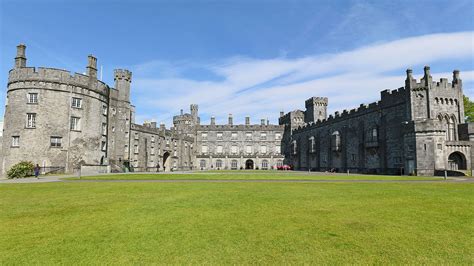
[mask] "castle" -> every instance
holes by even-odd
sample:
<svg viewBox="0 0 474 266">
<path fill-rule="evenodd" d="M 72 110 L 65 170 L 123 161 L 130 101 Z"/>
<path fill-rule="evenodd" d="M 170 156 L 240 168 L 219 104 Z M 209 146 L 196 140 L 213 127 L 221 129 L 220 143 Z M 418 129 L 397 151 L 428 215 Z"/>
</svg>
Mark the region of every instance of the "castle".
<svg viewBox="0 0 474 266">
<path fill-rule="evenodd" d="M 28 160 L 40 165 L 44 169 L 60 169 L 69 173 L 82 169 L 100 172 L 193 170 L 201 169 L 274 169 L 286 163 L 298 170 L 333 171 L 368 173 L 433 175 L 445 170 L 469 173 L 473 162 L 474 124 L 464 122 L 462 82 L 458 71 L 454 71 L 452 83 L 442 78 L 438 83 L 432 80 L 429 67 L 425 67 L 424 77 L 418 83 L 412 76 L 411 70 L 407 70 L 406 86 L 393 91 L 382 91 L 380 101 L 351 110 L 327 116 L 328 99 L 323 97 L 312 97 L 305 102 L 306 111 L 297 110 L 287 113 L 280 113 L 279 125 L 271 125 L 268 120 L 262 119 L 259 124 L 250 124 L 250 117 L 246 117 L 244 125 L 234 125 L 231 113 L 226 125 L 217 125 L 213 116 L 207 125 L 201 124 L 197 105 L 191 104 L 189 113 L 182 112 L 173 117 L 173 127 L 167 130 L 163 124 L 158 126 L 155 122 L 145 122 L 142 126 L 135 123 L 135 108 L 130 101 L 132 74 L 129 70 L 119 69 L 114 70 L 114 88 L 97 79 L 97 59 L 89 55 L 86 74 L 72 73 L 62 69 L 26 67 L 26 46 L 19 44 L 14 67 L 9 73 L 5 110 L 1 159 L 2 174 L 18 161 Z"/>
</svg>

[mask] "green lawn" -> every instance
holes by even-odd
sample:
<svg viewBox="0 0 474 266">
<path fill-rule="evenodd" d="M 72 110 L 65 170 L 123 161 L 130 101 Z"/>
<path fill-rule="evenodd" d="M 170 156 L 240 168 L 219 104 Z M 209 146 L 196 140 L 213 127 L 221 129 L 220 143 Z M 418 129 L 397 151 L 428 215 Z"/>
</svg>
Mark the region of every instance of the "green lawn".
<svg viewBox="0 0 474 266">
<path fill-rule="evenodd" d="M 222 179 L 227 180 L 231 179 L 240 180 L 252 180 L 273 179 L 280 180 L 284 179 L 291 180 L 439 180 L 443 177 L 399 176 L 373 175 L 338 174 L 328 174 L 312 172 L 290 171 L 250 171 L 246 170 L 240 171 L 216 171 L 199 171 L 191 173 L 157 173 L 134 173 L 110 175 L 88 176 L 81 177 L 81 179 L 88 180 L 152 180 L 156 179 L 161 180 L 179 180 L 194 179 L 211 180 Z M 64 179 L 72 180 L 79 179 L 75 177 L 66 178 Z"/>
<path fill-rule="evenodd" d="M 474 261 L 474 184 L 460 183 L 242 183 L 143 183 L 137 182 L 87 183 L 67 182 L 63 183 L 22 184 L 0 185 L 0 264 L 148 264 L 152 263 L 171 264 L 299 264 L 304 263 L 323 264 L 459 264 L 472 265 Z"/>
</svg>

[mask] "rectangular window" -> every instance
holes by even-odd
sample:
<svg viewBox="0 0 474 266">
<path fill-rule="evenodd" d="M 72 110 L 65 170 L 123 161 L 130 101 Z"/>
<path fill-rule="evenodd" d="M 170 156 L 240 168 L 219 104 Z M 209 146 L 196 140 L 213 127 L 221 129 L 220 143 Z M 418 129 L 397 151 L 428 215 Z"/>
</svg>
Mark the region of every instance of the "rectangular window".
<svg viewBox="0 0 474 266">
<path fill-rule="evenodd" d="M 217 152 L 218 154 L 222 154 L 223 152 L 223 146 L 219 146 L 221 145 L 217 146 Z"/>
<path fill-rule="evenodd" d="M 155 136 L 151 136 L 151 142 L 154 143 L 155 141 Z"/>
<path fill-rule="evenodd" d="M 54 136 L 50 138 L 50 146 L 53 147 L 61 147 L 62 138 L 60 137 L 56 137 Z"/>
<path fill-rule="evenodd" d="M 231 139 L 233 140 L 237 140 L 237 135 L 238 137 L 237 132 L 232 132 L 231 135 Z"/>
<path fill-rule="evenodd" d="M 106 123 L 102 123 L 102 135 L 106 135 L 107 133 L 107 124 Z"/>
<path fill-rule="evenodd" d="M 207 132 L 203 132 L 202 135 L 202 139 L 207 139 Z"/>
<path fill-rule="evenodd" d="M 140 146 L 136 145 L 134 147 L 134 153 L 137 154 L 139 153 L 139 147 Z"/>
<path fill-rule="evenodd" d="M 208 151 L 208 146 L 203 146 L 201 147 L 202 153 L 207 153 Z"/>
<path fill-rule="evenodd" d="M 102 151 L 106 151 L 107 145 L 106 141 L 102 141 L 101 144 L 101 149 Z"/>
<path fill-rule="evenodd" d="M 275 139 L 277 140 L 281 139 L 281 133 L 275 133 Z"/>
<path fill-rule="evenodd" d="M 107 115 L 108 111 L 108 109 L 106 105 L 103 105 L 102 108 L 102 113 L 103 115 Z"/>
<path fill-rule="evenodd" d="M 260 150 L 261 154 L 266 154 L 267 152 L 267 146 L 260 146 Z"/>
<path fill-rule="evenodd" d="M 218 140 L 222 140 L 223 138 L 223 133 L 221 132 L 217 132 L 217 138 Z"/>
<path fill-rule="evenodd" d="M 82 106 L 82 100 L 81 98 L 77 98 L 73 97 L 72 99 L 71 106 L 74 108 L 81 108 Z"/>
<path fill-rule="evenodd" d="M 137 133 L 134 134 L 134 139 L 137 140 L 139 140 L 139 134 Z"/>
<path fill-rule="evenodd" d="M 275 146 L 275 152 L 276 154 L 280 154 L 281 152 L 281 147 L 282 146 L 279 145 Z"/>
<path fill-rule="evenodd" d="M 252 138 L 252 133 L 250 132 L 246 132 L 246 140 L 251 140 Z"/>
<path fill-rule="evenodd" d="M 26 127 L 29 128 L 35 128 L 36 126 L 36 114 L 34 113 L 27 113 L 27 122 Z"/>
<path fill-rule="evenodd" d="M 19 147 L 19 143 L 20 137 L 18 136 L 12 136 L 12 147 Z"/>
<path fill-rule="evenodd" d="M 248 154 L 252 153 L 252 146 L 248 145 L 246 147 L 246 153 Z"/>
<path fill-rule="evenodd" d="M 152 147 L 150 153 L 151 155 L 155 155 L 155 149 L 156 148 Z"/>
<path fill-rule="evenodd" d="M 267 136 L 267 133 L 265 132 L 261 132 L 260 137 L 261 140 L 266 140 Z"/>
<path fill-rule="evenodd" d="M 236 145 L 232 145 L 234 146 L 231 146 L 231 150 L 232 154 L 237 154 L 238 152 L 238 147 Z"/>
<path fill-rule="evenodd" d="M 437 148 L 440 150 L 442 150 L 442 144 L 437 144 Z"/>
<path fill-rule="evenodd" d="M 80 129 L 80 118 L 78 117 L 71 117 L 70 124 L 70 129 L 74 131 L 79 131 Z"/>
<path fill-rule="evenodd" d="M 27 98 L 27 103 L 30 104 L 37 104 L 38 102 L 38 93 L 28 93 Z"/>
</svg>

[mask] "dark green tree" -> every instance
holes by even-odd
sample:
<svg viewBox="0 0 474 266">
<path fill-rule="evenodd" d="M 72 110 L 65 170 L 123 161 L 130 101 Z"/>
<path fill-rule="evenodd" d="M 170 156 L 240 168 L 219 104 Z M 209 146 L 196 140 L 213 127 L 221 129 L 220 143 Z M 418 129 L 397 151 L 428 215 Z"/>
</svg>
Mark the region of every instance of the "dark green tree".
<svg viewBox="0 0 474 266">
<path fill-rule="evenodd" d="M 464 95 L 464 99 L 463 97 L 464 103 L 464 108 L 466 120 L 466 122 L 474 122 L 474 102 L 469 99 L 470 98 Z"/>
</svg>

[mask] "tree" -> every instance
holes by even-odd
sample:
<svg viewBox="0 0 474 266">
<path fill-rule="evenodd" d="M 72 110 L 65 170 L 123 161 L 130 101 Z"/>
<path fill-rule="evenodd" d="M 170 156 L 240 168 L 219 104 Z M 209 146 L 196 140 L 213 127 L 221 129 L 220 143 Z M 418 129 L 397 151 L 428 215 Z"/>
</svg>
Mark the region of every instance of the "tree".
<svg viewBox="0 0 474 266">
<path fill-rule="evenodd" d="M 464 108 L 466 120 L 466 122 L 474 122 L 474 102 L 469 99 L 470 98 L 464 95 L 463 102 L 464 100 Z"/>
</svg>

